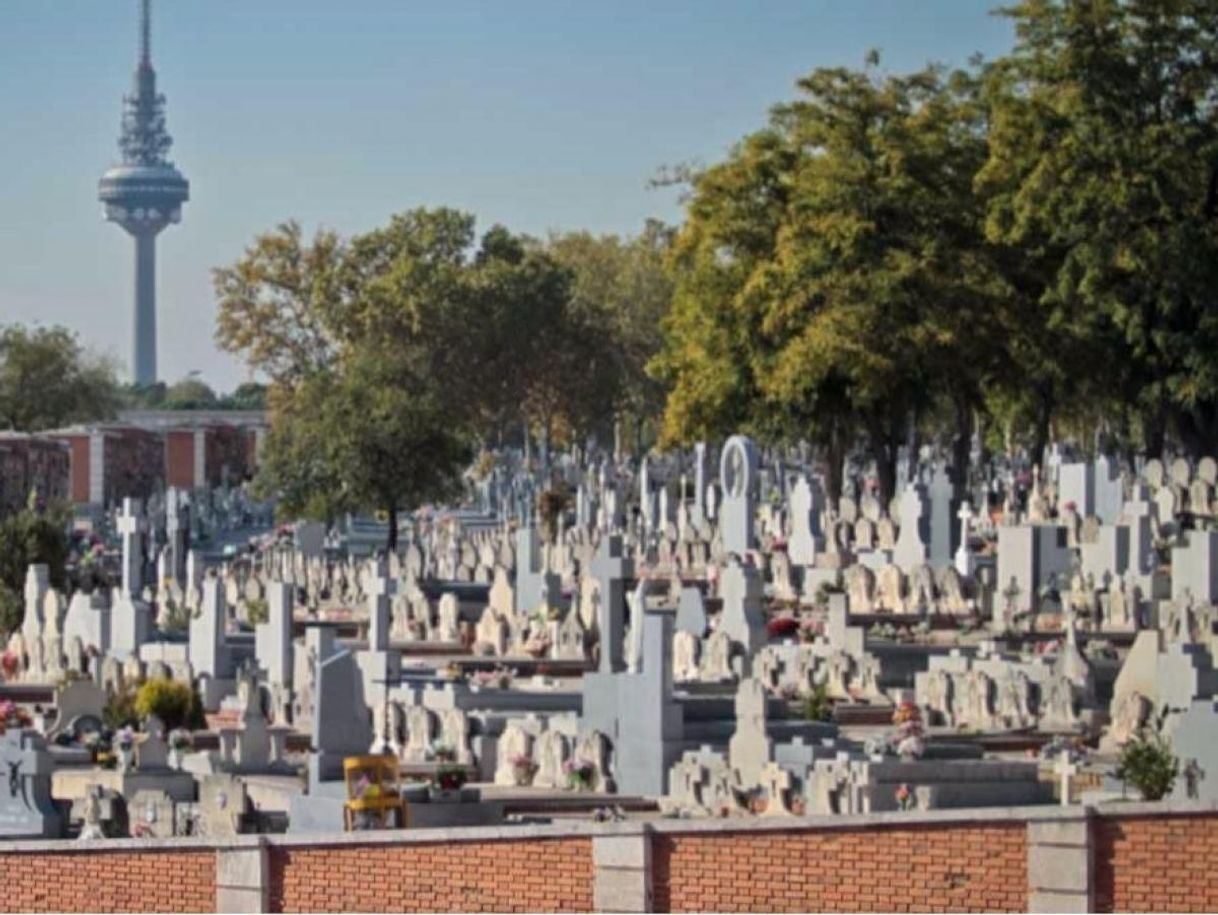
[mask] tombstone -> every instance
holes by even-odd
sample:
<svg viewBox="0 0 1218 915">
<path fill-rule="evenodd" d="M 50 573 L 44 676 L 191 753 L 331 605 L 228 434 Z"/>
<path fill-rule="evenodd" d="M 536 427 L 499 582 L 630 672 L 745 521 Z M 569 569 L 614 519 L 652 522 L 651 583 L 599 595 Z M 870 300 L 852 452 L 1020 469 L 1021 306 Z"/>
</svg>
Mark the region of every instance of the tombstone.
<svg viewBox="0 0 1218 915">
<path fill-rule="evenodd" d="M 480 651 L 500 657 L 504 656 L 507 652 L 509 636 L 509 627 L 507 621 L 496 613 L 492 607 L 488 606 L 484 610 L 475 630 L 475 647 Z"/>
<path fill-rule="evenodd" d="M 1206 531 L 1194 530 L 1187 533 L 1187 543 L 1172 549 L 1171 595 L 1173 601 L 1181 601 L 1187 593 L 1196 600 L 1206 604 L 1218 603 L 1218 531 Z"/>
<path fill-rule="evenodd" d="M 333 628 L 309 627 L 306 631 L 306 652 L 313 660 L 314 669 L 313 682 L 312 747 L 317 751 L 309 755 L 309 784 L 342 778 L 342 764 L 345 756 L 364 755 L 372 740 L 372 729 L 360 671 L 350 650 L 337 648 Z"/>
<path fill-rule="evenodd" d="M 535 754 L 538 767 L 533 782 L 537 787 L 556 788 L 568 787 L 568 777 L 563 767 L 571 758 L 571 741 L 567 736 L 551 728 L 541 735 L 535 746 Z"/>
<path fill-rule="evenodd" d="M 280 581 L 272 581 L 267 585 L 266 597 L 268 608 L 268 621 L 255 627 L 255 651 L 258 662 L 266 672 L 268 683 L 274 688 L 291 690 L 293 675 L 293 658 L 294 648 L 292 636 L 293 610 L 293 587 Z"/>
<path fill-rule="evenodd" d="M 496 752 L 497 762 L 493 781 L 495 785 L 508 786 L 523 786 L 532 783 L 532 773 L 525 774 L 524 768 L 519 763 L 523 760 L 532 760 L 535 736 L 533 723 L 523 719 L 516 719 L 508 721 L 498 740 Z"/>
<path fill-rule="evenodd" d="M 814 566 L 820 542 L 820 514 L 823 510 L 822 499 L 819 485 L 814 486 L 806 476 L 801 475 L 792 491 L 790 499 L 791 521 L 791 534 L 788 544 L 788 553 L 793 564 L 803 566 Z"/>
<path fill-rule="evenodd" d="M 186 583 L 186 562 L 191 532 L 189 499 L 183 491 L 175 487 L 171 487 L 166 494 L 166 530 L 169 565 L 169 577 L 180 588 Z"/>
<path fill-rule="evenodd" d="M 51 797 L 51 783 L 52 763 L 43 737 L 37 731 L 13 728 L 0 735 L 0 812 L 0 839 L 60 838 L 63 834 L 65 824 Z"/>
<path fill-rule="evenodd" d="M 389 632 L 390 628 L 390 606 L 397 589 L 397 582 L 390 577 L 384 558 L 379 558 L 368 567 L 369 650 L 376 652 L 388 651 L 390 644 Z"/>
<path fill-rule="evenodd" d="M 681 587 L 677 609 L 675 627 L 678 632 L 686 632 L 700 639 L 705 635 L 709 627 L 704 598 L 701 589 L 694 586 Z"/>
<path fill-rule="evenodd" d="M 190 619 L 188 659 L 196 675 L 205 674 L 213 679 L 228 679 L 231 675 L 225 637 L 225 624 L 227 616 L 224 591 L 215 577 L 210 577 L 204 582 L 202 603 L 199 612 Z"/>
<path fill-rule="evenodd" d="M 929 550 L 929 521 L 927 509 L 921 486 L 916 484 L 907 487 L 900 498 L 900 527 L 897 541 L 893 550 L 893 562 L 904 572 L 908 574 L 917 566 L 926 562 Z"/>
<path fill-rule="evenodd" d="M 736 728 L 729 744 L 729 760 L 739 783 L 747 788 L 760 784 L 762 768 L 772 759 L 772 743 L 767 734 L 767 695 L 761 680 L 752 677 L 741 680 L 736 694 L 735 703 Z"/>
<path fill-rule="evenodd" d="M 694 526 L 700 528 L 710 519 L 707 508 L 707 486 L 710 469 L 707 451 L 707 446 L 705 442 L 697 442 L 694 446 L 694 495 L 690 510 Z"/>
<path fill-rule="evenodd" d="M 692 633 L 682 630 L 678 630 L 674 633 L 673 644 L 673 657 L 674 679 L 679 682 L 686 682 L 698 679 L 699 672 L 700 639 Z"/>
<path fill-rule="evenodd" d="M 673 619 L 670 613 L 644 613 L 642 659 L 639 673 L 598 673 L 585 675 L 583 682 L 583 713 L 581 719 L 581 734 L 594 730 L 605 735 L 614 746 L 617 789 L 620 793 L 659 796 L 665 794 L 670 767 L 680 754 L 684 733 L 683 711 L 673 694 L 672 653 Z"/>
<path fill-rule="evenodd" d="M 624 556 L 621 537 L 613 534 L 602 538 L 599 550 L 592 564 L 592 574 L 597 578 L 600 597 L 600 616 L 597 627 L 600 635 L 600 653 L 599 668 L 601 673 L 609 674 L 621 669 L 624 661 L 624 638 L 625 580 L 634 574 L 633 562 Z"/>
<path fill-rule="evenodd" d="M 766 644 L 767 638 L 764 614 L 762 608 L 762 585 L 760 573 L 751 563 L 743 563 L 734 557 L 729 559 L 720 576 L 719 588 L 723 603 L 718 629 L 743 648 L 746 658 Z"/>
<path fill-rule="evenodd" d="M 720 475 L 723 492 L 723 503 L 719 511 L 719 528 L 725 553 L 743 556 L 753 547 L 754 537 L 755 496 L 758 462 L 756 446 L 750 438 L 743 436 L 733 436 L 726 441 L 721 459 Z"/>
<path fill-rule="evenodd" d="M 516 585 L 516 601 L 518 610 L 527 614 L 542 608 L 546 594 L 553 595 L 560 593 L 560 581 L 547 569 L 542 568 L 537 529 L 532 524 L 518 530 L 516 534 L 517 552 Z"/>
<path fill-rule="evenodd" d="M 456 642 L 460 640 L 460 628 L 459 605 L 456 594 L 447 591 L 441 597 L 439 602 L 436 631 L 437 640 L 443 642 Z"/>
<path fill-rule="evenodd" d="M 948 468 L 943 464 L 937 464 L 929 488 L 929 560 L 933 566 L 938 567 L 952 562 L 956 549 L 960 544 L 957 514 L 960 503 Z"/>
</svg>

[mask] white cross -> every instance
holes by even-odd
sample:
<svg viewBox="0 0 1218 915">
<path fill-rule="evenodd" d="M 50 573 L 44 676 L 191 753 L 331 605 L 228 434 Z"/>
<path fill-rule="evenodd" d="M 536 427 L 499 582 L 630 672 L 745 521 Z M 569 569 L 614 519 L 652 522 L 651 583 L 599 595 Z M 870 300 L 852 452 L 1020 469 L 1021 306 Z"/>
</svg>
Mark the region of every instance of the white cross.
<svg viewBox="0 0 1218 915">
<path fill-rule="evenodd" d="M 1079 771 L 1070 758 L 1069 750 L 1063 750 L 1058 756 L 1055 765 L 1055 770 L 1060 779 L 1060 802 L 1062 806 L 1070 806 L 1070 778 Z"/>
</svg>

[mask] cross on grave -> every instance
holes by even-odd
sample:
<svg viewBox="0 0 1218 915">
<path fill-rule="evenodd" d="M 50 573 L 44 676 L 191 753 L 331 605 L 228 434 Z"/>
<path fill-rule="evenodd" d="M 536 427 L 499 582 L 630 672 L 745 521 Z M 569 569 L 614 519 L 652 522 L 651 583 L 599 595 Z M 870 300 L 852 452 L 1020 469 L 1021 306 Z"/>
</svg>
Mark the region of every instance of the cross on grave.
<svg viewBox="0 0 1218 915">
<path fill-rule="evenodd" d="M 633 561 L 623 555 L 623 547 L 620 535 L 612 535 L 602 539 L 601 547 L 590 566 L 600 588 L 600 617 L 598 624 L 601 640 L 600 669 L 602 673 L 612 673 L 620 669 L 623 657 L 624 615 L 624 581 L 635 573 Z"/>
<path fill-rule="evenodd" d="M 390 606 L 393 595 L 397 592 L 398 584 L 389 574 L 387 565 L 384 559 L 378 559 L 373 566 L 368 586 L 370 618 L 369 629 L 369 648 L 374 651 L 386 651 L 389 646 Z"/>
<path fill-rule="evenodd" d="M 969 541 L 971 529 L 971 521 L 975 516 L 970 503 L 967 499 L 962 501 L 956 515 L 960 523 L 960 542 L 954 558 L 954 564 L 958 572 L 963 576 L 971 576 L 974 571 L 972 560 L 972 555 L 969 549 Z"/>
<path fill-rule="evenodd" d="M 1070 795 L 1069 790 L 1071 777 L 1079 771 L 1071 759 L 1069 751 L 1064 750 L 1058 755 L 1055 765 L 1055 771 L 1060 780 L 1060 800 L 1061 806 L 1070 806 Z"/>
<path fill-rule="evenodd" d="M 139 501 L 125 497 L 117 525 L 122 541 L 122 593 L 130 599 L 138 599 L 142 585 L 141 577 L 142 555 L 141 537 L 147 526 L 139 512 L 140 508 Z"/>
</svg>

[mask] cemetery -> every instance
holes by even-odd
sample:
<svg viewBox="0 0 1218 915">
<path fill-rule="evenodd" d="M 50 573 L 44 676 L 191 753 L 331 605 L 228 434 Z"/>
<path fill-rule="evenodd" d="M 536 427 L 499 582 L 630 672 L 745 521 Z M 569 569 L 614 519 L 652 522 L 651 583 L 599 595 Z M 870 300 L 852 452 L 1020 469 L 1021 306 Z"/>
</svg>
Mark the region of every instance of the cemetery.
<svg viewBox="0 0 1218 915">
<path fill-rule="evenodd" d="M 112 841 L 185 837 L 212 842 L 258 835 L 283 837 L 490 828 L 527 838 L 537 826 L 665 829 L 683 822 L 732 829 L 886 815 L 1119 815 L 1148 791 L 1118 769 L 1130 743 L 1155 740 L 1172 751 L 1180 773 L 1159 796 L 1185 803 L 1218 800 L 1218 674 L 1213 665 L 1218 607 L 1218 529 L 1211 529 L 1218 462 L 1147 461 L 1119 470 L 1057 449 L 1044 477 L 1017 465 L 973 467 L 963 494 L 941 484 L 945 467 L 930 451 L 902 456 L 901 490 L 887 507 L 862 486 L 862 466 L 846 467 L 847 493 L 831 505 L 815 467 L 798 451 L 771 450 L 741 436 L 633 461 L 609 454 L 501 452 L 461 503 L 410 519 L 394 552 L 376 547 L 377 520 L 267 529 L 234 557 L 206 556 L 192 545 L 191 497 L 177 489 L 145 506 L 128 498 L 102 526 L 119 583 L 110 591 L 59 593 L 37 563 L 26 570 L 24 621 L 3 650 L 1 750 L 9 776 L 0 811 L 4 840 Z M 555 519 L 540 517 L 537 494 L 560 485 L 575 495 Z"/>
<path fill-rule="evenodd" d="M 0 911 L 1215 911 L 1218 903 L 1218 625 L 1218 8 L 1191 0 L 1028 0 L 979 19 L 963 4 L 897 4 L 869 21 L 850 5 L 614 7 L 481 4 L 475 14 L 368 0 L 356 14 L 335 3 L 255 4 L 184 4 L 169 13 L 190 38 L 182 63 L 210 69 L 188 102 L 223 122 L 236 156 L 200 168 L 207 219 L 164 240 L 175 308 L 157 332 L 157 241 L 193 199 L 173 149 L 153 61 L 152 2 L 138 0 L 138 55 L 113 162 L 94 196 L 134 257 L 129 373 L 119 374 L 109 311 L 82 322 L 95 341 L 55 323 L 62 302 L 106 300 L 105 278 L 52 263 L 26 237 L 63 236 L 56 195 L 11 208 L 47 223 L 9 236 L 0 304 L 20 301 L 27 324 L 0 322 Z M 0 62 L 53 34 L 42 3 L 0 24 Z M 23 182 L 57 158 L 31 146 L 0 171 Z M 72 35 L 108 36 L 114 15 L 75 10 Z M 258 48 L 258 72 L 216 42 L 232 31 Z M 79 105 L 105 80 L 80 54 Z M 641 204 L 621 177 L 672 198 Z M 109 266 L 90 244 L 71 263 Z M 239 78 L 240 104 L 213 93 Z"/>
</svg>

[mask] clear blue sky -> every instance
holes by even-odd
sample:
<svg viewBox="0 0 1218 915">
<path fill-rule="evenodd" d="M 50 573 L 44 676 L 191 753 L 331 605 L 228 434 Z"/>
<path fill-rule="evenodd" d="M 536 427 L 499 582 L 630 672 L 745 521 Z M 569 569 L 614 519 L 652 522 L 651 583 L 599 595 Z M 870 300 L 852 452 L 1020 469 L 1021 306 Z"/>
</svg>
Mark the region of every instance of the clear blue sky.
<svg viewBox="0 0 1218 915">
<path fill-rule="evenodd" d="M 666 163 L 718 160 L 735 140 L 763 123 L 768 106 L 792 96 L 794 79 L 818 66 L 860 65 L 867 48 L 880 48 L 885 68 L 900 72 L 933 60 L 962 64 L 974 51 L 993 57 L 1011 46 L 1011 25 L 988 14 L 994 0 L 609 0 L 486 0 L 154 0 L 153 54 L 175 142 L 172 157 L 193 185 L 182 223 L 165 231 L 159 243 L 159 366 L 170 382 L 195 369 L 220 390 L 244 380 L 244 369 L 213 346 L 214 305 L 209 269 L 235 260 L 254 235 L 287 218 L 351 233 L 375 227 L 394 212 L 418 205 L 450 205 L 476 213 L 482 229 L 495 222 L 538 235 L 552 229 L 631 234 L 650 216 L 676 222 L 681 214 L 673 192 L 649 190 L 646 182 Z M 136 54 L 137 0 L 0 0 L 0 321 L 60 323 L 78 331 L 85 343 L 128 364 L 131 315 L 131 242 L 120 229 L 101 220 L 96 180 L 115 159 L 121 96 L 128 88 Z"/>
</svg>

